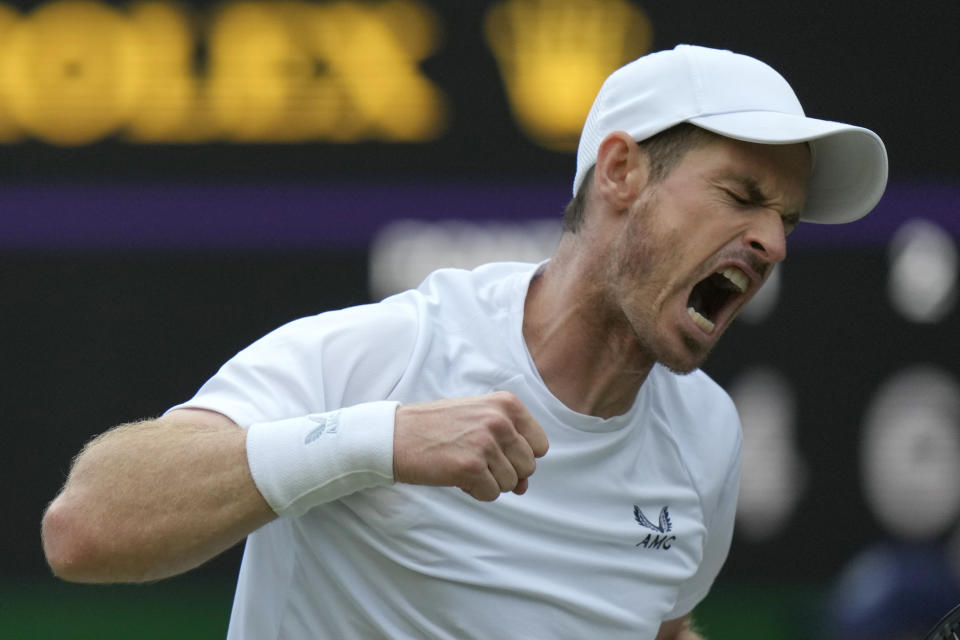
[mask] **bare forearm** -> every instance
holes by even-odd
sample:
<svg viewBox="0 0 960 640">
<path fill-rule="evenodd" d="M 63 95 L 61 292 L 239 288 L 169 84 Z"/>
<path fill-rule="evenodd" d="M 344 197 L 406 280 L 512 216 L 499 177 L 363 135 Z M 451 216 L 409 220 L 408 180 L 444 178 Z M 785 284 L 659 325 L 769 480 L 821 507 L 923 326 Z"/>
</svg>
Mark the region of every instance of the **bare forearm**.
<svg viewBox="0 0 960 640">
<path fill-rule="evenodd" d="M 662 630 L 655 640 L 707 640 L 701 634 L 691 629 L 683 629 L 672 635 L 664 635 Z"/>
<path fill-rule="evenodd" d="M 245 453 L 245 432 L 220 415 L 191 412 L 176 417 L 176 412 L 164 419 L 120 427 L 96 439 L 78 456 L 64 489 L 49 507 L 43 522 L 44 549 L 53 570 L 64 579 L 86 582 L 132 582 L 154 580 L 186 571 L 217 555 L 275 517 L 251 480 Z"/>
<path fill-rule="evenodd" d="M 662 624 L 658 634 L 656 640 L 706 640 L 693 628 L 690 614 L 681 618 L 667 621 Z"/>
</svg>

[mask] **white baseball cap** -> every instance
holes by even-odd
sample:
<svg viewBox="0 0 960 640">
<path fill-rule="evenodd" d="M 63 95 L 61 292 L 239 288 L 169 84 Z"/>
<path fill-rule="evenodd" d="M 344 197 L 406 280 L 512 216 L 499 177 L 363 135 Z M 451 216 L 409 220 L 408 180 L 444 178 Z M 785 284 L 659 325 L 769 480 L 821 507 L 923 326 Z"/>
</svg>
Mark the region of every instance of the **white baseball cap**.
<svg viewBox="0 0 960 640">
<path fill-rule="evenodd" d="M 580 139 L 573 190 L 575 195 L 588 170 L 595 164 L 600 143 L 610 132 L 625 131 L 638 142 L 685 121 L 726 137 L 755 143 L 778 144 L 809 142 L 813 158 L 813 170 L 802 220 L 821 223 L 843 223 L 857 220 L 871 211 L 880 199 L 887 183 L 888 163 L 885 147 L 877 134 L 863 127 L 806 117 L 796 95 L 783 77 L 768 65 L 747 55 L 690 45 L 680 45 L 675 48 L 646 55 L 614 71 L 603 83 L 586 119 Z"/>
</svg>

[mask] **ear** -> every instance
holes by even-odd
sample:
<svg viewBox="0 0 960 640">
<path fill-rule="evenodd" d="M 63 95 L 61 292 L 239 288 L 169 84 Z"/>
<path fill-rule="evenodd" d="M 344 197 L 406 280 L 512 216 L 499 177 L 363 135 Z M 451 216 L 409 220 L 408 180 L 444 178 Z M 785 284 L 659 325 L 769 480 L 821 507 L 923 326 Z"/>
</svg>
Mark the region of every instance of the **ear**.
<svg viewBox="0 0 960 640">
<path fill-rule="evenodd" d="M 617 131 L 605 136 L 599 147 L 592 189 L 617 210 L 625 209 L 647 184 L 649 171 L 643 151 L 639 146 L 626 132 Z"/>
</svg>

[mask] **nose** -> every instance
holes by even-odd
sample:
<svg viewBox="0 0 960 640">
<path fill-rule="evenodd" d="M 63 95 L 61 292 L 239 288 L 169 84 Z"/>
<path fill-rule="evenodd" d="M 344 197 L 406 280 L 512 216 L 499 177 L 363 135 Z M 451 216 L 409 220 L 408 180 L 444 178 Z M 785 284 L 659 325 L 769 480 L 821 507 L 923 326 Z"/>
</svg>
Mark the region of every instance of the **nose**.
<svg viewBox="0 0 960 640">
<path fill-rule="evenodd" d="M 765 211 L 755 216 L 743 237 L 744 243 L 760 257 L 772 264 L 782 262 L 786 256 L 786 234 L 783 221 L 777 212 Z"/>
</svg>

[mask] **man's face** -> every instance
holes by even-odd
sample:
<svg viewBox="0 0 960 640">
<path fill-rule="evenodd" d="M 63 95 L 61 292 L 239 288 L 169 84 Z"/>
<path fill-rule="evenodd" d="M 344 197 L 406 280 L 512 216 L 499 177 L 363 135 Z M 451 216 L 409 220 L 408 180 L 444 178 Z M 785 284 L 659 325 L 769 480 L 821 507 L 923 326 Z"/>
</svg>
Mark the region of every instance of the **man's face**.
<svg viewBox="0 0 960 640">
<path fill-rule="evenodd" d="M 772 267 L 786 257 L 786 236 L 796 225 L 805 200 L 812 158 L 806 145 L 761 145 L 720 138 L 689 152 L 662 181 L 648 186 L 631 206 L 609 254 L 607 280 L 610 299 L 619 306 L 643 350 L 673 371 L 688 372 L 698 367 L 745 303 L 753 296 L 772 271 Z"/>
</svg>

